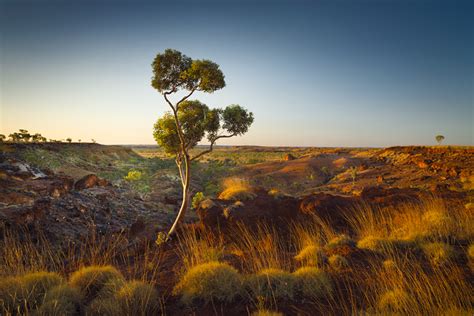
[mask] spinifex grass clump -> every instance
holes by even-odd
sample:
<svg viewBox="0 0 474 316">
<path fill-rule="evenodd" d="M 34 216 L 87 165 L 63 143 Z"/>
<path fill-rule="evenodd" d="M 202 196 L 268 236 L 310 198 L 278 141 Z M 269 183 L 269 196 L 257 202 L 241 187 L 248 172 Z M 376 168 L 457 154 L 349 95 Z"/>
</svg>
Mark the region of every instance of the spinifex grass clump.
<svg viewBox="0 0 474 316">
<path fill-rule="evenodd" d="M 240 201 L 251 200 L 255 198 L 256 196 L 253 190 L 248 181 L 238 178 L 229 178 L 224 180 L 223 184 L 224 190 L 219 194 L 218 198 L 225 200 L 235 200 Z"/>
<path fill-rule="evenodd" d="M 46 294 L 43 302 L 41 306 L 38 311 L 38 315 L 77 315 L 81 313 L 83 297 L 81 293 L 78 289 L 66 284 L 62 284 L 54 287 L 49 290 Z"/>
<path fill-rule="evenodd" d="M 304 265 L 313 266 L 318 266 L 320 267 L 324 265 L 327 261 L 327 257 L 324 252 L 319 246 L 315 245 L 309 245 L 302 249 L 294 258 L 296 260 Z"/>
<path fill-rule="evenodd" d="M 42 303 L 46 293 L 49 289 L 62 283 L 63 279 L 58 274 L 51 272 L 36 272 L 20 276 L 3 279 L 0 283 L 0 309 L 6 312 L 11 313 L 17 312 L 20 313 L 25 313 L 31 310 L 38 308 Z"/>
<path fill-rule="evenodd" d="M 123 276 L 118 270 L 111 266 L 88 266 L 80 269 L 72 274 L 70 278 L 70 284 L 75 287 L 79 289 L 84 296 L 87 302 L 94 299 L 107 284 L 115 280 L 123 280 Z"/>
<path fill-rule="evenodd" d="M 283 299 L 290 299 L 294 298 L 295 280 L 294 276 L 290 273 L 279 269 L 269 268 L 270 269 L 265 269 L 253 275 L 249 275 L 246 279 L 246 287 L 252 298 L 264 297 L 267 300 L 273 300 L 277 301 Z"/>
<path fill-rule="evenodd" d="M 184 274 L 174 289 L 174 293 L 181 296 L 181 301 L 185 304 L 190 304 L 199 300 L 205 303 L 215 302 L 231 302 L 241 293 L 242 285 L 241 277 L 236 269 L 225 263 L 215 261 L 201 264 L 193 267 Z"/>
<path fill-rule="evenodd" d="M 457 253 L 453 246 L 448 244 L 439 242 L 433 243 L 426 243 L 421 246 L 423 251 L 425 255 L 428 259 L 433 265 L 444 265 L 456 259 Z"/>
<path fill-rule="evenodd" d="M 310 299 L 315 300 L 330 297 L 333 291 L 333 287 L 332 282 L 328 275 L 323 271 L 315 267 L 302 267 L 294 272 L 293 274 L 295 282 L 295 288 L 297 292 L 304 297 Z"/>
</svg>

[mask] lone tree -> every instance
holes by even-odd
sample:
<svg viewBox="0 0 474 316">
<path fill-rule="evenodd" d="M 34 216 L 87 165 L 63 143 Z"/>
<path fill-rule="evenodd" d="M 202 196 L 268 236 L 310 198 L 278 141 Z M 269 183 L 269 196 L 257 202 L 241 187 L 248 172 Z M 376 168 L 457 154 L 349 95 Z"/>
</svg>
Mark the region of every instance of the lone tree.
<svg viewBox="0 0 474 316">
<path fill-rule="evenodd" d="M 442 135 L 437 135 L 435 138 L 439 145 L 441 145 L 442 141 L 446 138 Z"/>
<path fill-rule="evenodd" d="M 176 50 L 166 49 L 164 53 L 157 54 L 152 64 L 153 74 L 151 85 L 162 94 L 171 110 L 158 119 L 154 126 L 154 137 L 158 144 L 164 149 L 166 153 L 174 157 L 179 173 L 183 190 L 181 207 L 174 222 L 167 235 L 166 239 L 175 232 L 178 225 L 183 218 L 188 208 L 189 202 L 189 192 L 191 173 L 191 161 L 195 160 L 212 151 L 217 139 L 228 138 L 246 133 L 253 122 L 253 114 L 239 105 L 230 105 L 223 109 L 211 109 L 206 105 L 197 100 L 188 100 L 195 91 L 211 93 L 225 87 L 224 75 L 217 64 L 209 60 L 194 60 Z M 210 143 L 209 148 L 192 157 L 189 153 L 205 136 Z M 184 95 L 174 104 L 169 97 L 181 91 Z"/>
</svg>

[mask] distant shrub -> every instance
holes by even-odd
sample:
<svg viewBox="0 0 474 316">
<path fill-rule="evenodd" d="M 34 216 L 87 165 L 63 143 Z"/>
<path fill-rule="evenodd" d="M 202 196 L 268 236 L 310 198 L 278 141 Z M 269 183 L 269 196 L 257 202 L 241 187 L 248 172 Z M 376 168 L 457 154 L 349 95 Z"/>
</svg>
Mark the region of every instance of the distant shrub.
<svg viewBox="0 0 474 316">
<path fill-rule="evenodd" d="M 174 289 L 174 294 L 181 295 L 181 301 L 185 304 L 190 304 L 196 300 L 201 300 L 207 303 L 213 301 L 230 302 L 234 300 L 240 292 L 242 283 L 240 276 L 236 269 L 225 263 L 215 261 L 198 265 L 193 267 L 183 275 Z"/>
<path fill-rule="evenodd" d="M 118 270 L 111 266 L 88 266 L 80 269 L 72 274 L 70 278 L 70 284 L 73 286 L 78 288 L 84 296 L 87 301 L 91 300 L 97 296 L 101 290 L 103 290 L 106 285 L 110 285 L 112 280 L 122 280 L 123 278 L 122 274 Z"/>
<path fill-rule="evenodd" d="M 296 290 L 303 296 L 307 298 L 314 299 L 318 299 L 330 296 L 333 290 L 333 286 L 331 280 L 327 274 L 327 273 L 320 269 L 315 267 L 302 267 L 293 273 L 295 280 Z"/>
<path fill-rule="evenodd" d="M 385 312 L 400 312 L 406 310 L 409 304 L 409 296 L 407 292 L 403 290 L 399 289 L 395 289 L 384 293 L 379 299 L 378 304 L 379 309 Z"/>
<path fill-rule="evenodd" d="M 333 255 L 329 257 L 328 261 L 330 266 L 335 270 L 343 270 L 348 268 L 349 267 L 349 263 L 347 259 L 344 257 L 340 255 Z"/>
<path fill-rule="evenodd" d="M 157 290 L 152 285 L 139 281 L 126 282 L 123 287 L 119 291 L 116 296 L 119 304 L 122 308 L 122 313 L 128 315 L 153 315 L 157 313 L 159 303 L 158 305 L 159 298 Z"/>
<path fill-rule="evenodd" d="M 327 257 L 324 252 L 321 248 L 315 245 L 309 245 L 302 249 L 294 258 L 298 261 L 305 265 L 314 266 L 322 266 L 326 263 L 327 259 Z"/>
<path fill-rule="evenodd" d="M 224 181 L 223 185 L 225 189 L 219 194 L 218 198 L 225 200 L 253 200 L 256 196 L 248 182 L 242 179 L 236 178 L 229 178 Z"/>
<path fill-rule="evenodd" d="M 248 276 L 246 280 L 246 287 L 253 298 L 262 297 L 268 299 L 272 299 L 276 300 L 283 299 L 292 299 L 294 296 L 294 277 L 291 273 L 278 269 L 270 268 L 268 269 L 264 269 L 253 275 Z"/>
<path fill-rule="evenodd" d="M 142 179 L 142 172 L 141 172 L 137 170 L 130 170 L 127 175 L 127 176 L 124 177 L 125 180 L 130 181 L 138 181 Z"/>
<path fill-rule="evenodd" d="M 423 244 L 421 247 L 424 253 L 429 260 L 433 265 L 443 265 L 455 259 L 456 255 L 456 251 L 455 251 L 454 247 L 445 243 L 436 242 L 432 243 Z"/>
<path fill-rule="evenodd" d="M 202 201 L 205 199 L 203 192 L 197 192 L 194 196 L 192 200 L 192 209 L 197 209 Z"/>
<path fill-rule="evenodd" d="M 41 306 L 38 311 L 38 315 L 75 315 L 80 314 L 83 297 L 79 290 L 66 284 L 62 284 L 52 288 L 46 293 L 43 304 Z"/>
</svg>

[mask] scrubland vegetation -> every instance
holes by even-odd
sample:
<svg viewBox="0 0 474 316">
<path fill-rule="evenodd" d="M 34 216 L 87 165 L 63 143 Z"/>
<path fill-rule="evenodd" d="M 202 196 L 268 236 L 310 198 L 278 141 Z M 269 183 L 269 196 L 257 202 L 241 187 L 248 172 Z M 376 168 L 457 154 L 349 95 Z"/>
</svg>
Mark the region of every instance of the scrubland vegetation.
<svg viewBox="0 0 474 316">
<path fill-rule="evenodd" d="M 293 313 L 352 314 L 356 313 L 379 314 L 398 314 L 449 315 L 472 314 L 474 301 L 472 296 L 474 217 L 461 207 L 447 209 L 442 200 L 430 199 L 421 204 L 407 204 L 397 208 L 379 209 L 363 204 L 347 217 L 348 226 L 345 232 L 335 230 L 319 218 L 309 222 L 288 223 L 289 230 L 284 233 L 281 227 L 262 224 L 253 230 L 240 224 L 225 234 L 213 232 L 194 226 L 180 233 L 173 249 L 159 248 L 149 245 L 143 249 L 121 249 L 120 236 L 110 240 L 90 240 L 88 244 L 67 252 L 60 252 L 50 249 L 46 241 L 22 239 L 7 230 L 2 240 L 0 259 L 1 274 L 0 291 L 2 314 L 37 312 L 44 315 L 75 314 L 119 315 L 167 313 L 167 303 L 176 298 L 180 309 L 191 311 L 196 308 L 224 306 L 262 315 Z M 168 268 L 164 256 L 171 256 L 175 261 L 173 270 Z"/>
</svg>

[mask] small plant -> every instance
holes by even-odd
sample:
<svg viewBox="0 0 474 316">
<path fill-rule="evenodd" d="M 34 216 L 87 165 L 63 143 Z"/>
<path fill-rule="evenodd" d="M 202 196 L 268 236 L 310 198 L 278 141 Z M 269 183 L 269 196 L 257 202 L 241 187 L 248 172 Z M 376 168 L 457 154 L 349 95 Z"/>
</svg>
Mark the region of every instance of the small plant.
<svg viewBox="0 0 474 316">
<path fill-rule="evenodd" d="M 340 255 L 331 255 L 328 260 L 330 267 L 337 271 L 343 270 L 348 268 L 349 267 L 349 263 L 347 259 L 344 257 Z"/>
<path fill-rule="evenodd" d="M 38 315 L 75 315 L 80 313 L 83 297 L 78 289 L 65 284 L 61 284 L 52 288 L 46 293 L 43 304 L 41 306 L 38 311 Z"/>
<path fill-rule="evenodd" d="M 294 272 L 293 275 L 295 279 L 296 287 L 297 291 L 302 295 L 307 298 L 313 299 L 318 299 L 330 296 L 333 291 L 333 286 L 331 281 L 329 277 L 325 272 L 318 268 L 314 267 L 302 267 Z"/>
<path fill-rule="evenodd" d="M 256 274 L 248 276 L 246 282 L 247 288 L 252 297 L 263 297 L 266 299 L 278 300 L 283 299 L 292 299 L 294 296 L 294 278 L 292 274 L 279 269 L 269 268 L 260 271 Z"/>
<path fill-rule="evenodd" d="M 393 244 L 391 240 L 384 238 L 377 237 L 371 236 L 367 236 L 357 242 L 357 247 L 361 249 L 365 249 L 377 252 L 383 252 L 390 248 Z"/>
<path fill-rule="evenodd" d="M 315 245 L 309 245 L 304 248 L 294 257 L 295 259 L 296 260 L 300 262 L 304 265 L 313 266 L 322 266 L 326 263 L 327 259 L 327 257 L 324 252 L 321 248 Z"/>
<path fill-rule="evenodd" d="M 405 311 L 409 304 L 409 296 L 407 292 L 403 290 L 399 289 L 389 291 L 385 292 L 380 298 L 378 302 L 378 308 L 385 312 L 400 312 Z"/>
<path fill-rule="evenodd" d="M 181 301 L 185 304 L 190 304 L 197 300 L 204 301 L 206 304 L 212 301 L 231 302 L 237 297 L 241 290 L 241 278 L 236 269 L 225 263 L 215 261 L 198 265 L 193 267 L 183 275 L 174 289 L 174 294 L 181 295 Z"/>
<path fill-rule="evenodd" d="M 142 179 L 142 172 L 141 172 L 137 170 L 130 170 L 127 175 L 127 176 L 124 177 L 125 180 L 130 181 L 138 181 Z"/>
<path fill-rule="evenodd" d="M 80 269 L 72 274 L 70 278 L 70 284 L 75 287 L 79 289 L 87 301 L 94 299 L 105 286 L 112 281 L 118 279 L 123 281 L 123 276 L 118 270 L 111 266 L 88 266 Z"/>
<path fill-rule="evenodd" d="M 202 201 L 205 199 L 203 192 L 197 192 L 194 196 L 192 200 L 192 209 L 197 209 Z"/>
<path fill-rule="evenodd" d="M 432 264 L 437 266 L 444 265 L 456 258 L 456 253 L 455 249 L 450 245 L 445 243 L 435 242 L 431 243 L 423 244 L 421 247 L 424 253 L 429 260 Z"/>
<path fill-rule="evenodd" d="M 346 248 L 351 248 L 355 247 L 356 244 L 353 239 L 346 235 L 343 234 L 333 238 L 325 245 L 325 249 L 329 252 L 333 252 L 339 250 L 337 249 Z"/>
<path fill-rule="evenodd" d="M 357 168 L 355 166 L 351 166 L 349 169 L 351 175 L 353 187 L 355 184 L 355 183 L 357 175 L 358 171 L 357 173 Z"/>
<path fill-rule="evenodd" d="M 118 292 L 116 296 L 119 304 L 121 307 L 122 313 L 126 315 L 152 315 L 157 314 L 159 298 L 157 290 L 153 286 L 140 281 L 126 282 L 123 287 Z"/>
</svg>

